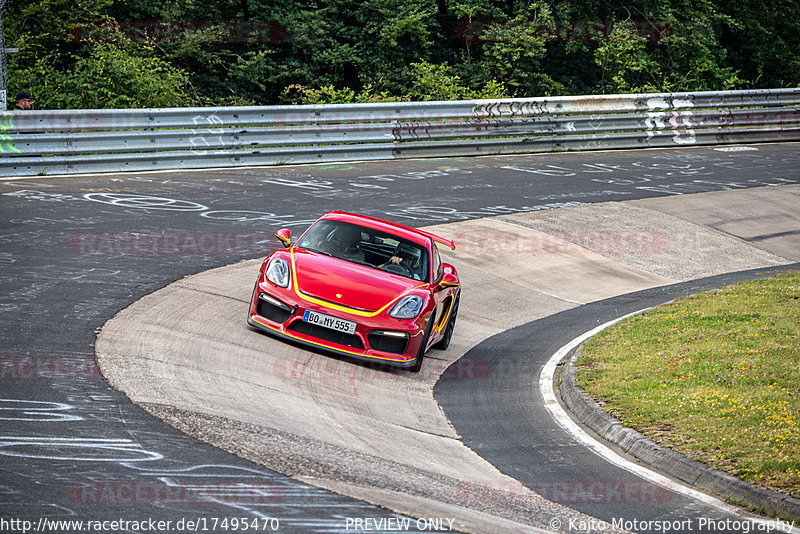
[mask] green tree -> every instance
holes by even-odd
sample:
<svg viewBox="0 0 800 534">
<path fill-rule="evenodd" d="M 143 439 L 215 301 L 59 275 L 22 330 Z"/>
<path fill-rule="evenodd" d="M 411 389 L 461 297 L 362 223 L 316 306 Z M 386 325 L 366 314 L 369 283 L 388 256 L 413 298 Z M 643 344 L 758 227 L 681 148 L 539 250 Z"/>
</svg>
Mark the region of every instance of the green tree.
<svg viewBox="0 0 800 534">
<path fill-rule="evenodd" d="M 483 40 L 481 63 L 479 69 L 492 74 L 509 87 L 512 93 L 522 96 L 533 96 L 550 92 L 556 84 L 545 74 L 542 60 L 546 53 L 547 42 L 552 30 L 552 12 L 545 2 L 529 2 L 524 9 L 517 10 L 512 18 L 490 24 L 481 36 Z"/>
<path fill-rule="evenodd" d="M 728 63 L 739 69 L 742 80 L 750 87 L 762 88 L 793 87 L 800 86 L 800 17 L 800 3 L 796 0 L 732 0 L 718 4 L 718 9 L 736 23 L 719 28 L 720 41 L 727 51 Z"/>
<path fill-rule="evenodd" d="M 658 62 L 648 53 L 645 38 L 637 33 L 632 23 L 628 22 L 623 22 L 616 25 L 611 32 L 607 40 L 595 50 L 595 61 L 602 68 L 603 74 L 601 86 L 605 92 L 626 93 L 653 92 L 659 90 L 663 76 Z"/>
<path fill-rule="evenodd" d="M 5 16 L 6 42 L 22 51 L 9 56 L 9 90 L 29 89 L 37 95 L 37 107 L 124 107 L 202 105 L 247 105 L 514 97 L 621 92 L 719 90 L 741 87 L 797 86 L 800 81 L 800 19 L 796 0 L 458 0 L 228 0 L 33 0 L 12 3 Z"/>
<path fill-rule="evenodd" d="M 89 0 L 76 3 L 62 0 L 33 0 L 18 7 L 7 26 L 7 42 L 13 43 L 20 48 L 20 53 L 12 55 L 8 60 L 9 86 L 14 91 L 20 88 L 30 90 L 37 98 L 37 108 L 69 108 L 160 107 L 183 106 L 191 103 L 186 91 L 186 75 L 156 54 L 155 48 L 132 42 L 105 13 L 112 0 Z"/>
<path fill-rule="evenodd" d="M 480 89 L 473 89 L 465 85 L 459 76 L 453 73 L 453 68 L 446 65 L 436 65 L 424 61 L 412 64 L 411 85 L 409 96 L 411 100 L 453 100 L 491 98 L 501 98 L 507 95 L 506 89 L 500 81 L 492 80 Z"/>
<path fill-rule="evenodd" d="M 113 28 L 102 33 L 107 37 L 99 37 L 89 45 L 86 55 L 77 59 L 67 70 L 57 73 L 53 78 L 60 89 L 51 101 L 58 107 L 91 109 L 102 108 L 180 107 L 190 105 L 191 99 L 186 91 L 187 78 L 186 73 L 152 54 L 152 48 L 134 46 L 130 40 Z"/>
<path fill-rule="evenodd" d="M 660 0 L 644 0 L 628 3 L 613 12 L 600 15 L 609 17 L 608 24 L 612 28 L 608 35 L 601 38 L 594 54 L 595 62 L 602 68 L 598 88 L 603 92 L 682 91 L 719 90 L 735 88 L 741 84 L 736 68 L 727 64 L 727 52 L 718 39 L 720 28 L 736 27 L 736 21 L 718 11 L 712 0 L 674 0 L 667 2 Z"/>
</svg>

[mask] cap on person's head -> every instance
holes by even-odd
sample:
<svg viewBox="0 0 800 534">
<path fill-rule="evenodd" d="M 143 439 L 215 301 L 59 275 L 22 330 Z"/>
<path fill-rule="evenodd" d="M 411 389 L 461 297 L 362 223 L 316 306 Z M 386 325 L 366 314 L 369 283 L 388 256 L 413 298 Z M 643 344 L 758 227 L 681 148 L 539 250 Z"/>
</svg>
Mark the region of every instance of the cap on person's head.
<svg viewBox="0 0 800 534">
<path fill-rule="evenodd" d="M 16 96 L 15 100 L 18 101 L 27 99 L 32 101 L 35 100 L 35 99 L 31 93 L 27 91 L 21 91 L 16 94 Z"/>
</svg>

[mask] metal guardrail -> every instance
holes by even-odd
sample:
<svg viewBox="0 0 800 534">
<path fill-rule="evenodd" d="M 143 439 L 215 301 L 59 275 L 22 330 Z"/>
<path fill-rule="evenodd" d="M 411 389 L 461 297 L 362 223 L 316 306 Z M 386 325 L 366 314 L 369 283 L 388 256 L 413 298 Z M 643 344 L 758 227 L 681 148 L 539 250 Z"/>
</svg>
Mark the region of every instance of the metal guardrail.
<svg viewBox="0 0 800 534">
<path fill-rule="evenodd" d="M 24 111 L 0 112 L 0 176 L 16 176 L 292 164 L 428 157 L 444 157 L 580 150 L 657 147 L 800 140 L 800 88 L 764 90 L 461 101 L 291 106 L 104 110 Z"/>
</svg>

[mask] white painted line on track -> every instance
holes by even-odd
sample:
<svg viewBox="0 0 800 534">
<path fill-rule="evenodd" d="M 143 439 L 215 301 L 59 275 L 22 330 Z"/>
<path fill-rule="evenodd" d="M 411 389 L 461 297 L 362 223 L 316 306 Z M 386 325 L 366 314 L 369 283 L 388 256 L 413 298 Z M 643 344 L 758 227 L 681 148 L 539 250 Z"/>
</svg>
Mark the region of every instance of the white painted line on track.
<svg viewBox="0 0 800 534">
<path fill-rule="evenodd" d="M 678 482 L 623 457 L 606 445 L 592 437 L 576 423 L 558 402 L 554 384 L 554 378 L 557 365 L 572 350 L 588 339 L 605 329 L 625 319 L 651 309 L 646 308 L 605 323 L 575 338 L 558 350 L 543 367 L 539 380 L 539 388 L 544 399 L 544 405 L 555 421 L 579 443 L 612 464 L 671 491 L 682 494 L 727 513 L 760 524 L 765 531 L 776 531 L 794 534 L 800 534 L 800 528 L 795 528 L 793 522 L 764 519 L 748 513 L 715 497 Z"/>
</svg>

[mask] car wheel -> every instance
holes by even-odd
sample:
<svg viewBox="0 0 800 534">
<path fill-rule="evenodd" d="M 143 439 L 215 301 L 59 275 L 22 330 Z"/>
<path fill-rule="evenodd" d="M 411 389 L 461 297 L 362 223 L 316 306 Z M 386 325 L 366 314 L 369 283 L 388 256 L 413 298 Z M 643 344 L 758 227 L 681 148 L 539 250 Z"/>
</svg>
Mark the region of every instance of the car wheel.
<svg viewBox="0 0 800 534">
<path fill-rule="evenodd" d="M 420 346 L 414 363 L 409 369 L 412 373 L 418 373 L 421 369 L 427 344 L 435 321 L 435 316 L 436 315 L 432 314 L 428 322 L 428 326 L 427 327 Z"/>
<path fill-rule="evenodd" d="M 447 349 L 450 343 L 452 336 L 457 317 L 460 298 L 460 293 L 456 298 L 456 299 L 442 339 L 438 343 L 434 345 L 434 348 L 441 350 Z"/>
</svg>

